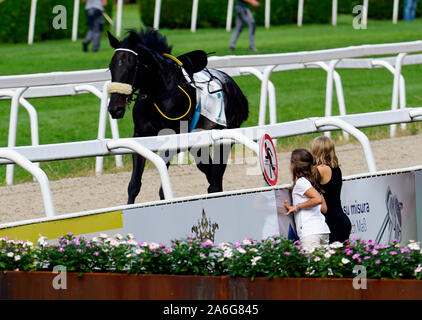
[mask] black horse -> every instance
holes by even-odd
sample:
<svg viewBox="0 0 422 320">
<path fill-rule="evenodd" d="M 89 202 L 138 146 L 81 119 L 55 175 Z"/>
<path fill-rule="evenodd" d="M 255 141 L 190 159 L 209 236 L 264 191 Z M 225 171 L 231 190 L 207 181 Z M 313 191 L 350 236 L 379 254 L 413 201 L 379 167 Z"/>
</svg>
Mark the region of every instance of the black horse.
<svg viewBox="0 0 422 320">
<path fill-rule="evenodd" d="M 198 50 L 193 56 L 188 54 L 175 58 L 171 54 L 172 47 L 168 45 L 166 38 L 157 31 L 150 29 L 142 30 L 138 33 L 130 29 L 128 36 L 121 41 L 108 33 L 110 45 L 115 49 L 109 68 L 111 73 L 112 83 L 108 90 L 111 94 L 108 110 L 112 117 L 116 119 L 123 117 L 127 106 L 135 99 L 135 104 L 133 108 L 134 137 L 154 136 L 159 134 L 160 130 L 168 128 L 177 133 L 181 133 L 181 121 L 187 121 L 189 126 L 192 121 L 197 103 L 196 88 L 184 76 L 181 67 L 181 60 L 189 76 L 198 71 L 198 64 L 192 63 L 194 57 L 198 58 L 200 69 L 206 66 L 206 53 Z M 237 128 L 248 118 L 248 103 L 246 98 L 232 78 L 223 72 L 215 70 L 209 70 L 222 83 L 227 128 Z M 208 193 L 223 191 L 223 178 L 230 149 L 230 145 L 224 147 L 220 146 L 221 150 L 216 150 L 212 159 L 208 156 L 207 161 L 201 161 L 201 150 L 194 155 L 198 169 L 205 174 L 209 184 Z M 132 204 L 139 193 L 141 186 L 141 180 L 146 160 L 138 154 L 133 154 L 133 169 L 131 178 L 128 188 L 128 204 Z M 201 115 L 195 128 L 206 129 L 221 129 L 225 127 L 213 122 Z M 164 158 L 168 166 L 175 153 L 166 152 Z M 164 198 L 162 188 L 159 189 L 160 199 Z"/>
</svg>

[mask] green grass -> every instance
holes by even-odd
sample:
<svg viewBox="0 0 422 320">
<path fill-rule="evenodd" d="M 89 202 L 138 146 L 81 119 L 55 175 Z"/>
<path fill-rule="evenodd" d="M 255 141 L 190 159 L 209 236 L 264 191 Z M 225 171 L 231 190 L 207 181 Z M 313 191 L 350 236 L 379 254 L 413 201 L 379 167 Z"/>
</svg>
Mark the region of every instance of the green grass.
<svg viewBox="0 0 422 320">
<path fill-rule="evenodd" d="M 290 52 L 334 48 L 355 45 L 385 43 L 418 40 L 422 39 L 422 18 L 412 23 L 400 22 L 395 26 L 389 21 L 369 21 L 367 30 L 353 30 L 352 25 L 353 16 L 340 16 L 337 28 L 330 25 L 305 25 L 300 28 L 294 25 L 282 26 L 272 26 L 269 30 L 259 26 L 256 33 L 256 43 L 261 53 Z M 24 74 L 44 72 L 94 69 L 107 67 L 113 52 L 104 35 L 99 53 L 83 53 L 81 49 L 82 38 L 74 43 L 69 40 L 46 41 L 29 46 L 25 44 L 0 44 L 0 75 Z M 41 144 L 97 139 L 99 101 L 90 94 L 70 97 L 30 99 L 38 112 Z M 326 73 L 321 70 L 302 70 L 274 73 L 271 78 L 276 88 L 278 121 L 286 121 L 323 115 L 325 102 L 325 83 Z M 368 112 L 388 109 L 391 104 L 392 76 L 385 68 L 375 70 L 339 70 L 343 83 L 347 112 L 352 113 Z M 197 49 L 213 52 L 220 56 L 229 54 L 228 45 L 231 34 L 222 29 L 199 29 L 195 34 L 187 30 L 172 30 L 164 29 L 160 31 L 166 35 L 175 55 Z M 47 163 L 41 164 L 51 179 L 58 179 L 69 176 L 88 175 L 94 174 L 94 159 L 80 159 Z M 236 81 L 246 94 L 250 104 L 250 117 L 243 126 L 257 125 L 260 88 L 260 82 L 253 76 L 236 78 Z M 420 106 L 422 102 L 422 94 L 420 90 L 420 80 L 422 76 L 422 66 L 409 66 L 404 68 L 403 73 L 406 80 L 407 98 L 407 105 L 411 107 Z M 7 146 L 10 101 L 0 101 L 0 146 Z M 29 119 L 22 107 L 19 112 L 19 120 L 17 145 L 28 145 L 30 141 Z M 132 28 L 139 28 L 140 24 L 136 6 L 124 6 L 123 29 Z M 312 135 L 282 139 L 281 149 L 290 149 L 296 146 L 307 146 Z M 129 111 L 123 120 L 119 121 L 120 134 L 123 138 L 132 136 L 133 126 Z M 249 54 L 246 29 L 238 41 L 236 54 Z M 371 139 L 387 137 L 389 132 L 385 128 L 365 129 Z M 17 168 L 16 182 L 31 181 L 31 177 L 21 169 Z M 420 132 L 421 126 L 412 124 L 404 134 L 414 134 Z M 105 167 L 106 171 L 113 171 L 113 159 L 107 157 Z M 4 183 L 5 170 L 3 165 L 0 169 L 0 184 Z M 130 166 L 129 157 L 124 157 L 127 171 Z M 336 114 L 337 105 L 334 97 L 334 109 Z"/>
</svg>

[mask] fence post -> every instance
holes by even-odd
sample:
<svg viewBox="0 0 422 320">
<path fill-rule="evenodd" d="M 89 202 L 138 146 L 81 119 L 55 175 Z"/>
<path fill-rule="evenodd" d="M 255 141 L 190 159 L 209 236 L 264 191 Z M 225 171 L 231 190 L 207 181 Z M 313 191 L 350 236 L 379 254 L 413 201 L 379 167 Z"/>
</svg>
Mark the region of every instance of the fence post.
<svg viewBox="0 0 422 320">
<path fill-rule="evenodd" d="M 337 21 L 338 5 L 338 0 L 332 0 L 332 25 L 335 26 L 337 25 Z"/>
<path fill-rule="evenodd" d="M 38 182 L 40 187 L 44 205 L 46 216 L 49 217 L 55 216 L 55 212 L 53 204 L 52 196 L 49 181 L 47 176 L 44 171 L 27 159 L 17 152 L 13 150 L 6 148 L 0 148 L 0 158 L 8 159 L 14 162 L 33 175 Z"/>
<path fill-rule="evenodd" d="M 398 19 L 399 5 L 399 0 L 394 0 L 393 9 L 393 16 L 392 20 L 393 24 L 397 24 Z"/>
<path fill-rule="evenodd" d="M 117 3 L 116 21 L 116 36 L 119 37 L 120 37 L 121 33 L 122 17 L 122 14 L 123 0 L 118 0 Z"/>
<path fill-rule="evenodd" d="M 271 4 L 271 0 L 265 0 L 265 28 L 270 28 L 270 12 Z"/>
<path fill-rule="evenodd" d="M 270 76 L 273 70 L 276 66 L 274 65 L 270 65 L 272 66 L 267 66 L 264 71 L 263 76 L 261 83 L 260 101 L 259 112 L 259 120 L 258 124 L 261 125 L 265 125 L 266 119 L 266 114 L 267 96 L 268 84 Z"/>
<path fill-rule="evenodd" d="M 397 110 L 398 108 L 399 96 L 400 85 L 400 81 L 402 65 L 404 58 L 406 57 L 407 53 L 401 53 L 397 56 L 395 66 L 393 91 L 392 104 L 392 110 Z M 395 124 L 390 126 L 390 136 L 393 137 L 396 135 L 396 129 L 397 125 Z"/>
<path fill-rule="evenodd" d="M 303 16 L 303 10 L 304 4 L 304 0 L 299 0 L 298 4 L 298 8 L 297 21 L 298 26 L 302 26 Z"/>
<path fill-rule="evenodd" d="M 173 199 L 173 194 L 170 179 L 168 174 L 168 170 L 166 164 L 162 158 L 158 155 L 135 141 L 130 139 L 121 139 L 115 140 L 107 141 L 106 145 L 109 150 L 120 148 L 127 148 L 137 153 L 143 157 L 151 161 L 156 167 L 159 173 L 165 199 Z"/>
<path fill-rule="evenodd" d="M 197 23 L 198 5 L 198 0 L 193 0 L 192 9 L 191 26 L 191 32 L 196 32 Z"/>
<path fill-rule="evenodd" d="M 155 0 L 155 4 L 154 15 L 153 29 L 157 30 L 159 29 L 160 17 L 161 4 L 161 0 Z"/>
<path fill-rule="evenodd" d="M 325 113 L 325 117 L 328 117 L 332 115 L 332 105 L 333 89 L 333 85 L 334 71 L 335 67 L 339 61 L 338 59 L 334 59 L 336 60 L 331 60 L 328 65 L 327 73 L 326 88 L 326 96 Z M 325 135 L 329 137 L 331 136 L 330 132 L 325 132 Z"/>
<path fill-rule="evenodd" d="M 230 32 L 232 24 L 233 9 L 234 1 L 235 0 L 228 0 L 227 16 L 226 21 L 226 31 L 229 32 Z"/>
<path fill-rule="evenodd" d="M 72 41 L 74 42 L 77 40 L 78 30 L 79 9 L 80 0 L 75 0 L 74 3 L 73 17 L 72 32 Z"/>
<path fill-rule="evenodd" d="M 16 90 L 12 98 L 11 105 L 10 117 L 9 126 L 8 143 L 8 147 L 12 147 L 16 146 L 16 139 L 17 125 L 18 115 L 19 101 L 24 92 L 28 89 L 26 88 L 21 88 Z M 13 178 L 14 172 L 14 164 L 10 164 L 6 166 L 6 185 L 13 185 L 14 176 Z"/>
<path fill-rule="evenodd" d="M 28 39 L 28 44 L 32 45 L 33 44 L 34 34 L 35 25 L 36 17 L 36 12 L 37 0 L 33 0 L 31 1 L 30 18 L 29 24 Z"/>
<path fill-rule="evenodd" d="M 363 0 L 363 8 L 362 25 L 364 25 L 365 27 L 367 26 L 368 10 L 368 0 Z"/>
</svg>

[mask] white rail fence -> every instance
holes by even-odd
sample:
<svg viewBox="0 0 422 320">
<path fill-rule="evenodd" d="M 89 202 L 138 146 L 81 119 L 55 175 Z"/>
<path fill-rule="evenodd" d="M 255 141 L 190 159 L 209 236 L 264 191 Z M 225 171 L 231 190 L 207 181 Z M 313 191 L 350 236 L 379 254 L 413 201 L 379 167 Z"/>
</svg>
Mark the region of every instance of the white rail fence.
<svg viewBox="0 0 422 320">
<path fill-rule="evenodd" d="M 100 100 L 100 105 L 98 131 L 97 135 L 98 139 L 104 139 L 106 134 L 107 117 L 108 115 L 113 139 L 119 139 L 119 131 L 117 121 L 109 116 L 107 112 L 108 99 L 107 88 L 109 81 L 103 78 L 109 79 L 110 75 L 103 70 L 96 70 L 94 71 L 60 72 L 56 73 L 25 75 L 0 77 L 0 99 L 11 99 L 11 107 L 9 125 L 8 146 L 12 147 L 16 145 L 16 141 L 19 105 L 23 106 L 29 114 L 31 130 L 31 141 L 32 145 L 38 145 L 39 141 L 38 118 L 36 109 L 27 99 L 31 98 L 67 96 L 92 93 Z M 8 165 L 6 171 L 6 184 L 13 184 L 14 165 Z M 96 173 L 101 173 L 103 168 L 103 157 L 96 158 Z M 116 167 L 123 167 L 123 162 L 121 156 L 116 156 Z"/>
<path fill-rule="evenodd" d="M 152 162 L 158 170 L 166 199 L 173 199 L 173 194 L 167 168 L 163 159 L 154 153 L 169 150 L 187 150 L 193 147 L 203 147 L 212 146 L 215 142 L 228 144 L 235 142 L 241 143 L 256 153 L 258 148 L 255 142 L 261 137 L 263 133 L 267 133 L 273 138 L 278 138 L 340 129 L 346 131 L 357 139 L 362 146 L 369 172 L 374 174 L 377 170 L 369 139 L 359 128 L 406 122 L 422 121 L 422 108 L 412 108 L 400 110 L 348 115 L 344 116 L 305 119 L 271 125 L 234 129 L 204 131 L 155 137 L 132 138 L 118 139 L 113 140 L 107 139 L 35 146 L 28 146 L 9 148 L 0 148 L 0 164 L 16 163 L 35 176 L 40 186 L 46 216 L 54 216 L 55 212 L 48 179 L 45 174 L 34 162 L 38 162 L 111 155 L 132 153 L 136 152 Z"/>
<path fill-rule="evenodd" d="M 405 80 L 401 73 L 402 65 L 422 64 L 422 54 L 406 55 L 422 51 L 422 41 L 409 42 L 375 45 L 368 45 L 336 49 L 292 53 L 238 56 L 213 57 L 209 59 L 208 67 L 222 69 L 232 76 L 239 76 L 251 74 L 257 77 L 261 82 L 261 88 L 258 125 L 264 125 L 266 121 L 267 103 L 269 108 L 270 124 L 276 124 L 277 120 L 275 87 L 269 79 L 273 72 L 314 68 L 322 68 L 327 72 L 326 91 L 325 116 L 332 116 L 333 81 L 335 83 L 340 115 L 346 115 L 346 110 L 341 79 L 336 69 L 370 69 L 384 67 L 394 75 L 391 110 L 397 110 L 400 101 L 400 108 L 406 108 L 405 87 Z M 11 99 L 11 109 L 9 129 L 8 147 L 14 147 L 16 143 L 17 113 L 20 104 L 29 112 L 31 127 L 31 141 L 33 145 L 39 145 L 38 128 L 38 122 L 36 110 L 27 100 L 28 98 L 73 95 L 83 93 L 92 93 L 100 99 L 100 113 L 98 131 L 98 139 L 104 139 L 106 130 L 108 96 L 106 88 L 110 75 L 107 69 L 94 70 L 10 76 L 0 77 L 0 98 L 5 97 Z M 119 138 L 118 126 L 116 120 L 109 118 L 113 139 Z M 13 184 L 13 164 L 7 167 L 6 180 L 8 184 Z M 365 56 L 390 55 L 398 53 L 398 57 L 391 57 L 359 59 L 350 59 Z M 103 159 L 99 156 L 96 161 L 96 173 L 102 172 Z M 118 156 L 116 160 L 116 166 L 122 166 L 122 158 Z M 391 128 L 391 136 L 395 135 L 395 123 Z M 344 132 L 345 137 L 348 138 L 348 133 Z"/>
</svg>

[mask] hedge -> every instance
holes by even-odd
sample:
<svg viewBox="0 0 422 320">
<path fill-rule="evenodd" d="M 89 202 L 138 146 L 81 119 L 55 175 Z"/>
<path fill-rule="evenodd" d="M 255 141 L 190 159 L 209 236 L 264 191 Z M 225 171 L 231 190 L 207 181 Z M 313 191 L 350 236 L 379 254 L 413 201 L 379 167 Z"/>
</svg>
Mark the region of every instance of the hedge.
<svg viewBox="0 0 422 320">
<path fill-rule="evenodd" d="M 162 4 L 160 20 L 160 27 L 173 28 L 189 28 L 191 22 L 192 0 L 163 0 Z M 227 6 L 227 0 L 203 0 L 199 1 L 197 27 L 202 28 L 212 27 L 217 28 L 222 28 L 226 26 Z M 271 25 L 291 24 L 297 22 L 297 0 L 271 0 Z M 303 23 L 328 23 L 331 17 L 331 5 L 329 1 L 311 0 L 305 0 Z M 153 26 L 155 0 L 139 0 L 142 21 L 147 26 Z M 263 25 L 265 18 L 265 2 L 261 0 L 261 6 L 257 8 L 251 8 L 254 14 L 255 19 L 258 25 Z"/>
<path fill-rule="evenodd" d="M 36 18 L 34 36 L 34 41 L 38 41 L 42 40 L 51 39 L 71 38 L 72 28 L 74 0 L 43 0 L 37 2 Z M 29 0 L 0 0 L 0 42 L 14 43 L 27 41 L 31 1 Z M 58 14 L 53 13 L 53 8 L 57 5 L 63 5 L 66 9 L 66 29 L 55 30 L 53 27 L 53 20 Z M 87 22 L 84 9 L 84 5 L 81 0 L 80 7 L 78 36 L 82 37 L 87 33 Z M 111 16 L 113 9 L 113 1 L 109 0 L 105 11 Z M 104 30 L 108 29 L 109 25 L 105 20 Z"/>
</svg>

